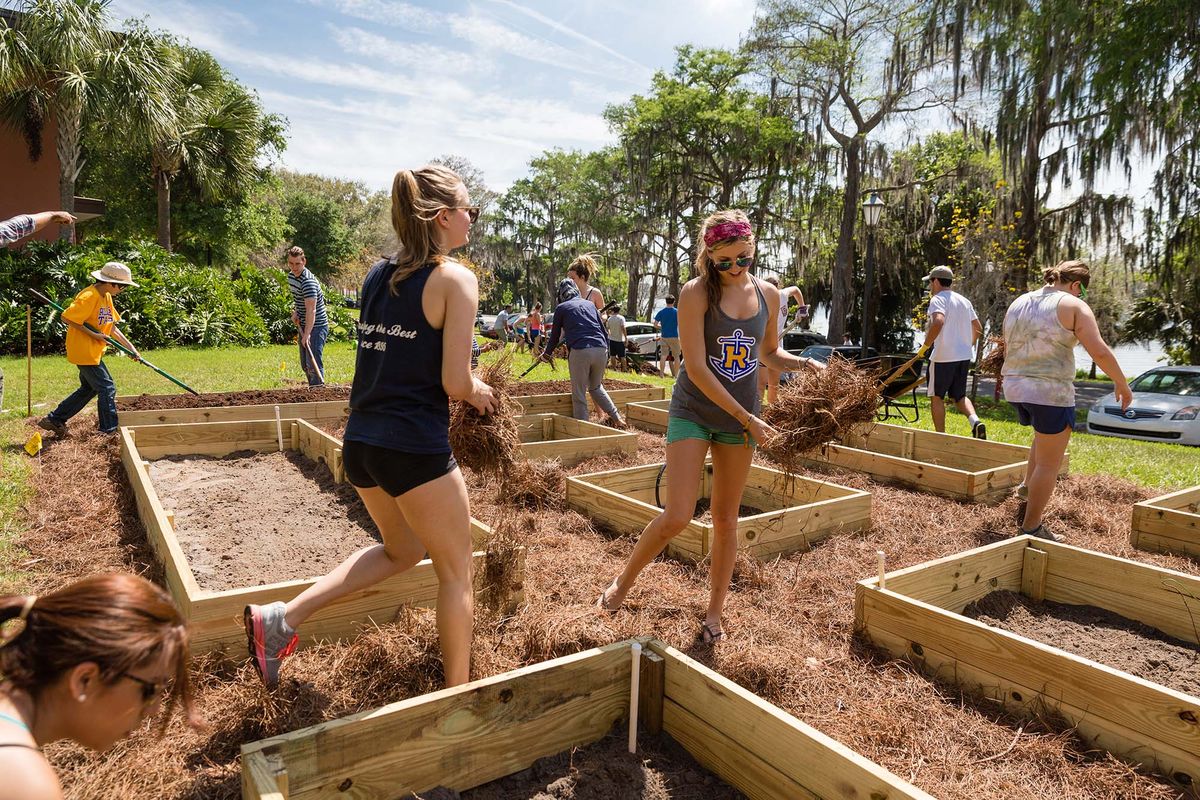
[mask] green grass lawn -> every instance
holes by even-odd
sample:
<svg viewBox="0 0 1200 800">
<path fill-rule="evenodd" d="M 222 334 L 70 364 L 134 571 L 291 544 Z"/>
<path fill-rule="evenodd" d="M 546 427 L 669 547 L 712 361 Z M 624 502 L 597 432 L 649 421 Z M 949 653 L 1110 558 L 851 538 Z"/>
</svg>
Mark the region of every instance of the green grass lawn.
<svg viewBox="0 0 1200 800">
<path fill-rule="evenodd" d="M 298 386 L 303 378 L 295 345 L 257 348 L 172 348 L 144 353 L 155 364 L 201 392 Z M 1107 474 L 1127 478 L 1145 486 L 1166 489 L 1200 484 L 1200 449 L 1076 433 L 1070 445 L 1072 472 Z M 5 377 L 4 413 L 0 413 L 0 436 L 5 444 L 0 456 L 0 574 L 12 571 L 19 552 L 15 545 L 21 534 L 20 505 L 28 493 L 32 462 L 19 447 L 26 437 L 26 363 L 22 357 L 0 357 Z M 32 364 L 32 397 L 34 416 L 42 416 L 78 386 L 78 371 L 60 355 L 34 357 Z M 146 367 L 120 356 L 106 358 L 120 394 L 173 393 L 181 390 Z M 989 439 L 1028 445 L 1032 430 L 1019 426 L 1009 405 L 980 397 L 978 409 L 987 422 Z M 324 359 L 328 382 L 348 383 L 354 371 L 354 347 L 348 342 L 331 342 L 325 348 Z M 568 376 L 565 361 L 558 360 L 555 371 L 540 363 L 524 380 L 565 380 Z M 610 373 L 610 377 L 669 387 L 674 379 L 624 373 Z M 952 410 L 947 415 L 947 432 L 968 435 L 966 419 Z M 523 372 L 533 361 L 528 354 L 512 354 L 514 375 Z M 932 429 L 927 398 L 920 397 L 921 417 L 916 427 Z M 495 351 L 484 355 L 485 363 L 500 357 Z"/>
</svg>

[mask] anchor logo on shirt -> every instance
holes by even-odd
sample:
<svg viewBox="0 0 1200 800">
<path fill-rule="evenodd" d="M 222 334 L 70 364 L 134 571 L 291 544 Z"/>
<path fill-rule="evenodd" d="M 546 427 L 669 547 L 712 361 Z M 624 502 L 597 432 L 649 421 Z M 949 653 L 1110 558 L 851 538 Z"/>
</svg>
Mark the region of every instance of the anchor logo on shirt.
<svg viewBox="0 0 1200 800">
<path fill-rule="evenodd" d="M 721 375 L 735 382 L 755 371 L 758 365 L 758 360 L 751 358 L 752 347 L 756 342 L 755 338 L 746 336 L 741 329 L 736 329 L 731 337 L 718 337 L 717 341 L 720 348 L 720 356 L 709 356 L 709 361 L 712 367 Z"/>
</svg>

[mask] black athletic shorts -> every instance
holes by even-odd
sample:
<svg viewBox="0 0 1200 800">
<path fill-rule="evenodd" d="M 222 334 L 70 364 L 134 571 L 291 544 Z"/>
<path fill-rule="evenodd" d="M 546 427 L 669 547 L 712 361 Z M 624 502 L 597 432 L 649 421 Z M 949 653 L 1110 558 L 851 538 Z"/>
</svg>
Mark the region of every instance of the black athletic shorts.
<svg viewBox="0 0 1200 800">
<path fill-rule="evenodd" d="M 626 355 L 626 342 L 622 341 L 609 340 L 609 344 L 610 356 L 614 358 L 624 358 Z"/>
<path fill-rule="evenodd" d="M 437 479 L 455 470 L 458 466 L 452 453 L 436 454 L 408 453 L 352 440 L 343 442 L 342 458 L 346 477 L 352 485 L 358 488 L 381 487 L 389 496 L 398 497 L 424 484 Z"/>
<path fill-rule="evenodd" d="M 956 402 L 965 398 L 970 361 L 965 360 L 952 362 L 930 362 L 928 378 L 928 396 L 943 398 L 948 395 L 952 401 Z"/>
</svg>

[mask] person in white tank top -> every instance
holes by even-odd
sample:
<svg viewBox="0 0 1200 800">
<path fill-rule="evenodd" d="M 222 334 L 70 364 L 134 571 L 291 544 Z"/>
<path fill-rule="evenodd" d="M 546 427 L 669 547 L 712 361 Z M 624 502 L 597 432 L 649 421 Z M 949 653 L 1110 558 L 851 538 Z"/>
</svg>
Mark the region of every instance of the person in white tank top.
<svg viewBox="0 0 1200 800">
<path fill-rule="evenodd" d="M 1004 398 L 1016 408 L 1020 422 L 1035 429 L 1024 482 L 1016 490 L 1022 502 L 1018 520 L 1020 533 L 1060 541 L 1064 538 L 1047 530 L 1041 519 L 1055 488 L 1056 478 L 1073 429 L 1075 415 L 1074 376 L 1075 372 L 1074 345 L 1082 344 L 1092 359 L 1114 381 L 1116 398 L 1124 410 L 1132 402 L 1132 395 L 1126 379 L 1112 351 L 1101 336 L 1092 310 L 1083 300 L 1090 277 L 1087 264 L 1081 261 L 1066 261 L 1044 271 L 1045 285 L 1018 298 L 1010 306 L 1004 318 L 1005 360 L 1002 372 Z"/>
<path fill-rule="evenodd" d="M 794 299 L 802 311 L 807 309 L 802 292 L 799 287 L 794 285 L 780 288 L 778 277 L 770 276 L 764 280 L 779 289 L 779 312 L 777 318 L 777 341 L 782 342 L 784 333 L 788 327 L 788 309 L 790 300 Z M 782 372 L 768 367 L 759 370 L 759 393 L 765 388 L 767 392 L 767 403 L 774 403 L 777 399 Z"/>
</svg>

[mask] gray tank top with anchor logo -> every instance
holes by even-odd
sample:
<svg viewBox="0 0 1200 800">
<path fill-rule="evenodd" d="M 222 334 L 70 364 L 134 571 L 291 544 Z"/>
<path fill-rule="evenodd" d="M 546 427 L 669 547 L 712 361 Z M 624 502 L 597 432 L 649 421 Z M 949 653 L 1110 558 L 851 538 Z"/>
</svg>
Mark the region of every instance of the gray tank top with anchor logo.
<svg viewBox="0 0 1200 800">
<path fill-rule="evenodd" d="M 709 307 L 704 317 L 705 360 L 710 370 L 742 408 L 755 414 L 759 412 L 760 398 L 757 382 L 757 371 L 759 367 L 759 350 L 769 317 L 769 310 L 757 279 L 753 279 L 758 299 L 758 311 L 753 317 L 739 320 L 728 317 L 718 305 Z M 728 433 L 742 433 L 743 427 L 737 420 L 710 400 L 691 380 L 685 363 L 677 379 L 669 410 L 669 417 L 678 417 L 701 425 L 711 430 Z"/>
</svg>

